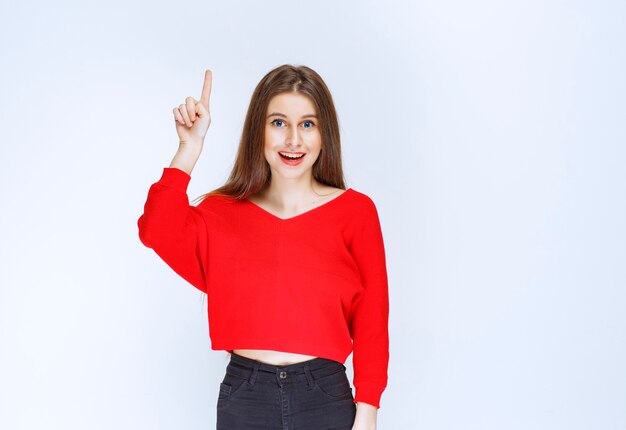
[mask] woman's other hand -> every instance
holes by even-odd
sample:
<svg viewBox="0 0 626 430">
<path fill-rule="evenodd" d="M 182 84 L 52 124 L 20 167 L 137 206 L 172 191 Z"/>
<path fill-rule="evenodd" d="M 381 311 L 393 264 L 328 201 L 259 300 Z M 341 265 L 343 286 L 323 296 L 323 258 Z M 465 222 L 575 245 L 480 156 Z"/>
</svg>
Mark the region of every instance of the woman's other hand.
<svg viewBox="0 0 626 430">
<path fill-rule="evenodd" d="M 198 145 L 202 145 L 211 121 L 209 110 L 209 105 L 212 83 L 212 73 L 208 68 L 205 72 L 204 82 L 199 102 L 192 97 L 187 97 L 184 103 L 173 109 L 176 127 L 176 131 L 178 135 L 180 143 Z"/>
</svg>

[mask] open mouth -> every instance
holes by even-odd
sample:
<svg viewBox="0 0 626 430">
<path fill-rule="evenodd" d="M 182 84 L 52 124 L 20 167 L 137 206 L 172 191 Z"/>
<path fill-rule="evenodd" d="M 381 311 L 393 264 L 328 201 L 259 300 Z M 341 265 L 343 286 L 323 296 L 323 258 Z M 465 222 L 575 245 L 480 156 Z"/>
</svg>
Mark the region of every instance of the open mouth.
<svg viewBox="0 0 626 430">
<path fill-rule="evenodd" d="M 280 156 L 285 159 L 288 160 L 298 160 L 304 157 L 305 155 L 305 153 L 297 153 L 283 152 L 279 152 Z"/>
</svg>

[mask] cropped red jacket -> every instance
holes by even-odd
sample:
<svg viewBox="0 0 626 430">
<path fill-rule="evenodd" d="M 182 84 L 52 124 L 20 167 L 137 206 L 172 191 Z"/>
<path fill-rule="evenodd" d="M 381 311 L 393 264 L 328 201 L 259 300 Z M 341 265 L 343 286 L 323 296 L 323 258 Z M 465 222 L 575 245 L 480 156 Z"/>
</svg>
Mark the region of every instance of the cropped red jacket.
<svg viewBox="0 0 626 430">
<path fill-rule="evenodd" d="M 279 218 L 247 199 L 240 200 L 220 195 L 207 197 L 196 206 L 189 204 L 187 189 L 191 176 L 180 169 L 165 167 L 160 179 L 150 187 L 143 213 L 138 220 L 139 238 L 144 245 L 150 248 L 179 275 L 207 295 L 209 334 L 212 350 L 265 349 L 303 354 L 330 359 L 343 363 L 353 352 L 355 402 L 364 402 L 380 408 L 380 398 L 387 384 L 389 353 L 388 322 L 389 307 L 386 259 L 382 233 L 376 206 L 368 196 L 351 188 L 329 201 L 308 211 L 286 219 Z"/>
</svg>

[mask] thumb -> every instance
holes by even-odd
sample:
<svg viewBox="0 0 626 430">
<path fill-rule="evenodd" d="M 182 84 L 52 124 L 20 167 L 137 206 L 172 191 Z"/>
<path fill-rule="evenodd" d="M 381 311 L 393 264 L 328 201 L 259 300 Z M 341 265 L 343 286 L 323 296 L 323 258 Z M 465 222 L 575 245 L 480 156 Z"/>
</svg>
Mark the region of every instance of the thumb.
<svg viewBox="0 0 626 430">
<path fill-rule="evenodd" d="M 197 102 L 199 103 L 196 103 L 196 115 L 201 118 L 206 118 L 209 116 L 209 112 L 208 111 L 201 102 Z"/>
</svg>

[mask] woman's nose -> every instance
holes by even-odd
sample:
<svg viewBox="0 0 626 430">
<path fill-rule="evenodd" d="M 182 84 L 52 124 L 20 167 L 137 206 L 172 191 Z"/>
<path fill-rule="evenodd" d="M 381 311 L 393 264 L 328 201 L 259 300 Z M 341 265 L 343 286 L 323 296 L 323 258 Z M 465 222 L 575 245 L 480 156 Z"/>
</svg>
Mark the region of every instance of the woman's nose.
<svg viewBox="0 0 626 430">
<path fill-rule="evenodd" d="M 299 131 L 297 128 L 293 128 L 289 133 L 288 136 L 287 143 L 292 145 L 290 146 L 299 146 L 300 144 L 301 138 L 299 135 Z"/>
</svg>

